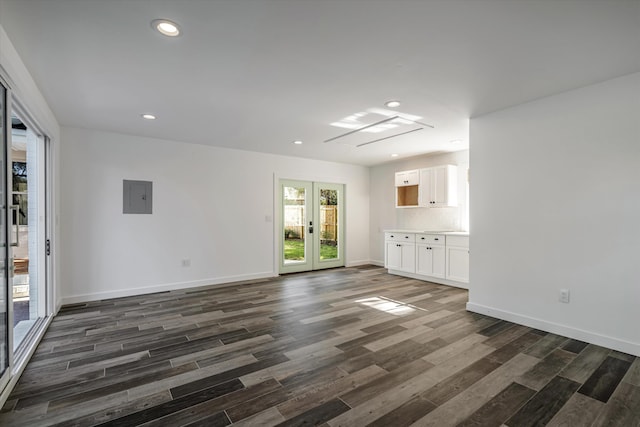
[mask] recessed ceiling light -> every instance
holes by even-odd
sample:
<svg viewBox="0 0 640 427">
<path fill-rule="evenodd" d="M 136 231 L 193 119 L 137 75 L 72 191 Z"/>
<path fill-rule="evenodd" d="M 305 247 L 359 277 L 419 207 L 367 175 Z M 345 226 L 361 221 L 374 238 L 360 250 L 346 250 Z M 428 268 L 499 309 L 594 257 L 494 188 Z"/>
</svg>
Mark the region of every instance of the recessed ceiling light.
<svg viewBox="0 0 640 427">
<path fill-rule="evenodd" d="M 147 120 L 155 120 L 156 118 L 156 116 L 151 114 L 142 114 L 141 117 Z"/>
<path fill-rule="evenodd" d="M 300 145 L 304 143 L 300 140 L 295 140 L 294 139 L 293 144 L 298 145 Z"/>
<path fill-rule="evenodd" d="M 390 155 L 392 156 L 390 157 L 397 157 L 400 155 L 396 153 L 394 153 Z"/>
<path fill-rule="evenodd" d="M 400 106 L 400 102 L 396 100 L 390 100 L 392 101 L 387 101 L 385 104 L 386 107 L 393 108 Z"/>
<path fill-rule="evenodd" d="M 179 35 L 180 31 L 179 27 L 176 23 L 169 20 L 163 19 L 159 19 L 152 21 L 152 27 L 162 34 L 171 37 L 175 37 Z"/>
<path fill-rule="evenodd" d="M 461 144 L 463 142 L 462 139 L 455 139 L 450 141 L 451 144 Z"/>
</svg>

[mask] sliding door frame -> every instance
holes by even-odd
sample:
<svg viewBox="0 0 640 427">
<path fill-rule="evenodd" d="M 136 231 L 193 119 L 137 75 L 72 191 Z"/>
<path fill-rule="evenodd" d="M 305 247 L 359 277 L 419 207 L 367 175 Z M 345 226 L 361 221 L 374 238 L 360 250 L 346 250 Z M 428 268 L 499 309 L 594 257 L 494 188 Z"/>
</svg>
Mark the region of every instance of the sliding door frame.
<svg viewBox="0 0 640 427">
<path fill-rule="evenodd" d="M 2 129 L 3 135 L 0 135 L 0 140 L 4 139 L 4 145 L 2 154 L 0 160 L 4 159 L 5 165 L 5 189 L 0 189 L 0 193 L 4 193 L 4 200 L 0 201 L 4 208 L 0 210 L 0 215 L 2 215 L 2 231 L 6 237 L 4 259 L 0 260 L 4 265 L 2 280 L 6 281 L 6 287 L 5 294 L 0 296 L 0 300 L 4 300 L 6 305 L 6 331 L 7 337 L 6 344 L 7 346 L 6 351 L 7 365 L 5 371 L 0 377 L 0 393 L 7 386 L 13 377 L 14 363 L 13 340 L 13 302 L 11 297 L 12 285 L 12 269 L 10 245 L 11 235 L 11 228 L 10 223 L 11 217 L 9 207 L 12 201 L 12 195 L 8 183 L 11 178 L 9 165 L 10 157 L 10 134 L 12 103 L 12 99 L 10 87 L 0 74 L 0 84 L 6 89 L 2 101 L 2 119 L 3 125 Z"/>
</svg>

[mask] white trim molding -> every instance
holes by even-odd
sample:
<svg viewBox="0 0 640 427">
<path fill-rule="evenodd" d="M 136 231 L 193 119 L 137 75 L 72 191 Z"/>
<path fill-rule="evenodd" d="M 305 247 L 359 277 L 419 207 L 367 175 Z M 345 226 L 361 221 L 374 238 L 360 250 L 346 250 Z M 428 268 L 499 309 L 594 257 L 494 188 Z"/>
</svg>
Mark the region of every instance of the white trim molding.
<svg viewBox="0 0 640 427">
<path fill-rule="evenodd" d="M 527 316 L 474 303 L 468 302 L 466 306 L 467 310 L 473 312 L 508 321 L 530 327 L 582 341 L 634 355 L 640 357 L 640 344 L 627 341 L 591 332 L 565 325 Z"/>
<path fill-rule="evenodd" d="M 230 276 L 184 282 L 169 283 L 165 284 L 121 290 L 78 295 L 64 297 L 62 300 L 62 305 L 69 304 L 73 304 L 94 301 L 155 293 L 176 290 L 209 286 L 238 282 L 277 277 L 278 275 L 271 271 L 266 272 L 243 275 Z"/>
</svg>

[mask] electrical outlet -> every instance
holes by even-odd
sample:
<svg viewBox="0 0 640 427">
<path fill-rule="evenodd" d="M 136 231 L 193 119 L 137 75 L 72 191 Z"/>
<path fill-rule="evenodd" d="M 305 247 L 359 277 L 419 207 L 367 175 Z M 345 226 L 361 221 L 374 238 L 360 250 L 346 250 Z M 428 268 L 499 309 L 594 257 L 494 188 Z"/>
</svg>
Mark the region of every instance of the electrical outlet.
<svg viewBox="0 0 640 427">
<path fill-rule="evenodd" d="M 189 259 L 183 259 L 182 262 L 182 266 L 185 267 L 190 267 L 191 265 L 191 260 Z"/>
<path fill-rule="evenodd" d="M 559 297 L 559 301 L 563 303 L 569 303 L 570 299 L 570 293 L 568 289 L 560 289 Z"/>
</svg>

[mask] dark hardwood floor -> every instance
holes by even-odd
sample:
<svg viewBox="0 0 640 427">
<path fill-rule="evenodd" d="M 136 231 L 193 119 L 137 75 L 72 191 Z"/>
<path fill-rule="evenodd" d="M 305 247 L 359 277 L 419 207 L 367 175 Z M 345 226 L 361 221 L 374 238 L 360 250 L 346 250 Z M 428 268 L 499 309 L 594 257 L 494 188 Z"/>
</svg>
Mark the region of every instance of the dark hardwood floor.
<svg viewBox="0 0 640 427">
<path fill-rule="evenodd" d="M 337 269 L 248 282 L 199 288 L 65 306 L 55 318 L 0 415 L 0 426 L 58 426 L 215 426 L 234 425 L 421 426 L 640 426 L 640 361 L 630 355 L 465 311 L 467 291 L 391 275 L 379 267 Z"/>
</svg>

